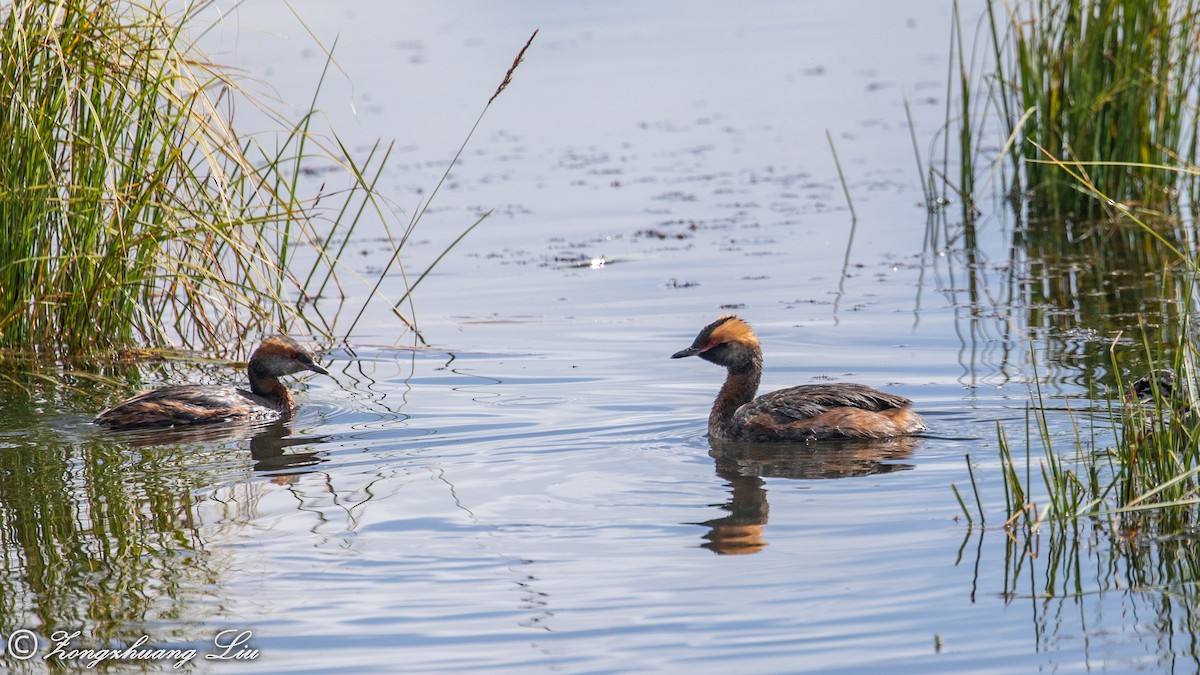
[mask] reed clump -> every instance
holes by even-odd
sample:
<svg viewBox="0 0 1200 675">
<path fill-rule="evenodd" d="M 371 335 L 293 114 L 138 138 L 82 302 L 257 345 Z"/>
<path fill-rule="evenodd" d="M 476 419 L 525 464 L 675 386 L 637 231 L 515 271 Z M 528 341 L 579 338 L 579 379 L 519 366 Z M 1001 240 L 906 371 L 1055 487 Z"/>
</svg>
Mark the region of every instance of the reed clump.
<svg viewBox="0 0 1200 675">
<path fill-rule="evenodd" d="M 311 129 L 315 107 L 293 122 L 264 105 L 228 71 L 205 57 L 188 31 L 212 2 L 190 3 L 19 0 L 0 10 L 0 251 L 0 347 L 57 356 L 141 346 L 180 345 L 218 351 L 237 346 L 243 338 L 272 329 L 292 329 L 329 335 L 331 329 L 316 312 L 302 313 L 297 305 L 337 289 L 338 243 L 347 241 L 361 217 L 386 217 L 374 188 L 391 146 L 377 144 L 363 163 L 354 161 L 335 138 L 329 142 Z M 314 164 L 341 169 L 329 182 L 342 184 L 323 194 L 302 196 L 297 181 Z M 281 129 L 252 136 L 240 133 L 232 121 L 236 106 L 253 106 Z"/>
<path fill-rule="evenodd" d="M 1052 437 L 1046 416 L 1048 410 L 1038 390 L 1026 426 L 1024 457 L 1015 453 L 1003 427 L 998 429 L 1001 475 L 1005 498 L 1006 529 L 1033 531 L 1044 525 L 1060 529 L 1081 520 L 1110 521 L 1117 518 L 1144 531 L 1170 531 L 1182 522 L 1193 523 L 1200 508 L 1200 400 L 1197 396 L 1196 369 L 1197 350 L 1187 341 L 1175 346 L 1170 362 L 1159 361 L 1159 352 L 1147 340 L 1143 362 L 1151 364 L 1140 377 L 1130 382 L 1117 376 L 1118 399 L 1110 401 L 1109 416 L 1115 429 L 1113 445 L 1095 450 L 1095 428 L 1089 430 L 1076 426 L 1074 447 L 1065 450 Z M 1031 449 L 1040 443 L 1044 453 L 1035 459 Z M 1113 373 L 1123 372 L 1114 357 Z M 968 513 L 968 506 L 960 499 L 960 506 Z M 971 474 L 973 489 L 980 490 Z"/>
<path fill-rule="evenodd" d="M 1168 213 L 1177 210 L 1180 192 L 1196 201 L 1197 87 L 1200 77 L 1197 43 L 1200 38 L 1200 0 L 1020 0 L 1005 3 L 989 2 L 983 28 L 989 59 L 967 54 L 956 27 L 957 61 L 961 75 L 961 102 L 958 115 L 961 198 L 974 206 L 980 168 L 990 173 L 1000 163 L 1011 164 L 1009 191 L 1035 220 L 1040 217 L 1089 219 L 1104 215 L 1107 201 Z M 973 74 L 977 61 L 995 63 L 978 93 Z M 1063 162 L 1074 166 L 1097 190 L 1082 189 L 1077 180 L 1060 169 Z M 979 157 L 986 138 L 996 133 L 1001 153 L 992 157 Z"/>
<path fill-rule="evenodd" d="M 250 323 L 282 320 L 285 251 L 305 219 L 304 205 L 273 175 L 279 165 L 253 156 L 253 144 L 239 137 L 229 122 L 222 100 L 237 91 L 236 84 L 200 55 L 183 31 L 205 2 L 168 14 L 163 6 L 83 0 L 56 2 L 27 0 L 11 3 L 0 22 L 0 138 L 4 160 L 0 171 L 0 345 L 70 352 L 165 341 L 169 334 L 202 340 L 243 332 Z"/>
<path fill-rule="evenodd" d="M 1033 111 L 1019 131 L 1026 141 L 1013 146 L 1023 156 L 1025 182 L 1038 212 L 1095 215 L 1100 212 L 1093 196 L 1080 191 L 1048 158 L 1078 163 L 1102 193 L 1117 201 L 1160 211 L 1173 210 L 1179 172 L 1171 169 L 1195 164 L 1197 119 L 1194 112 L 1197 77 L 1198 3 L 1151 0 L 1040 0 L 1016 5 L 1007 22 L 1016 61 L 998 61 L 997 77 L 1022 111 Z"/>
<path fill-rule="evenodd" d="M 213 2 L 208 0 L 181 5 L 152 0 L 19 0 L 0 10 L 0 210 L 0 372 L 17 359 L 3 356 L 14 351 L 58 357 L 139 347 L 183 346 L 224 353 L 268 330 L 310 332 L 347 339 L 420 220 L 437 187 L 396 238 L 389 223 L 393 210 L 375 188 L 393 146 L 378 141 L 361 160 L 354 158 L 337 137 L 313 130 L 317 96 L 298 120 L 290 120 L 253 95 L 230 71 L 207 59 L 189 31 Z M 321 300 L 344 301 L 348 296 L 338 272 L 347 273 L 341 257 L 363 219 L 375 220 L 394 246 L 393 257 L 377 279 L 364 279 L 352 270 L 347 274 L 368 288 L 357 316 L 343 329 L 321 314 Z M 280 128 L 247 135 L 234 126 L 233 109 L 248 105 Z M 300 176 L 318 171 L 329 176 L 317 194 L 301 195 Z M 528 41 L 483 110 L 505 89 L 529 45 Z M 431 267 L 482 221 L 467 226 Z M 395 302 L 393 311 L 407 327 L 414 327 Z M 428 272 L 404 289 L 403 301 Z"/>
</svg>

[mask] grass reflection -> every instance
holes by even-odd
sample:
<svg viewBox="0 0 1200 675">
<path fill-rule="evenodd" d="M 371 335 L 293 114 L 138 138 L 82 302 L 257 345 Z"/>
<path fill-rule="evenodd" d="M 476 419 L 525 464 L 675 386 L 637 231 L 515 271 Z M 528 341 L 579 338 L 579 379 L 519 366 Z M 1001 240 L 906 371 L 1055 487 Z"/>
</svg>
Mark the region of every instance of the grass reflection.
<svg viewBox="0 0 1200 675">
<path fill-rule="evenodd" d="M 56 630 L 82 630 L 98 643 L 139 637 L 148 625 L 165 618 L 186 619 L 200 607 L 190 595 L 215 583 L 195 522 L 192 491 L 202 483 L 203 475 L 187 471 L 187 462 L 198 459 L 188 448 L 131 455 L 122 444 L 100 439 L 67 439 L 53 433 L 20 436 L 19 445 L 0 453 L 0 531 L 5 551 L 5 582 L 0 603 L 4 634 L 26 627 L 47 636 Z"/>
<path fill-rule="evenodd" d="M 286 425 L 274 424 L 216 436 L 159 435 L 156 440 L 95 431 L 82 421 L 47 426 L 39 403 L 48 398 L 65 406 L 84 407 L 87 394 L 29 384 L 0 388 L 0 437 L 7 439 L 0 461 L 0 544 L 5 552 L 0 594 L 0 635 L 25 627 L 48 637 L 56 630 L 81 631 L 80 645 L 130 644 L 147 633 L 157 642 L 178 642 L 212 637 L 185 634 L 218 612 L 221 563 L 204 544 L 197 491 L 228 482 L 230 476 L 265 471 L 294 473 L 298 468 L 322 461 L 315 452 L 289 452 L 293 446 L 313 444 L 321 439 L 290 437 Z M 230 447 L 249 447 L 249 453 L 229 453 Z"/>
<path fill-rule="evenodd" d="M 974 601 L 991 590 L 977 588 L 981 569 L 1001 560 L 1003 564 L 1002 600 L 1015 607 L 1028 607 L 1038 651 L 1061 651 L 1065 643 L 1076 643 L 1087 659 L 1106 663 L 1120 642 L 1144 640 L 1152 644 L 1138 668 L 1160 672 L 1194 672 L 1200 665 L 1195 608 L 1200 600 L 1200 550 L 1195 545 L 1195 511 L 1186 516 L 1191 533 L 1184 536 L 1151 536 L 1140 528 L 1145 519 L 1111 521 L 1093 518 L 1055 522 L 1035 530 L 1023 528 L 1005 533 L 1002 554 L 987 542 L 989 529 L 967 532 L 958 564 L 974 564 L 976 587 L 971 596 Z M 1126 630 L 1113 630 L 1113 626 L 1126 626 Z"/>
</svg>

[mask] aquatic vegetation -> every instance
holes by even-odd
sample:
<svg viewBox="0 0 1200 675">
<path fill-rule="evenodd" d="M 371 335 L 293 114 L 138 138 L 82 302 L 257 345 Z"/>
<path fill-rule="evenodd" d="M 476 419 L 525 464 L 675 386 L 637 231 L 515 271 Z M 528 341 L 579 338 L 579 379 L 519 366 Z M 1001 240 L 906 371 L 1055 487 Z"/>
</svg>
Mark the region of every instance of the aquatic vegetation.
<svg viewBox="0 0 1200 675">
<path fill-rule="evenodd" d="M 1052 361 L 1067 354 L 1065 340 L 1086 316 L 1100 332 L 1140 331 L 1143 348 L 1139 367 L 1195 374 L 1189 318 L 1195 292 L 1194 226 L 1182 216 L 1184 204 L 1195 203 L 1198 62 L 1196 44 L 1200 34 L 1200 1 L 1169 3 L 1144 0 L 1027 0 L 1010 4 L 988 3 L 974 48 L 966 42 L 956 8 L 951 41 L 952 73 L 947 108 L 947 130 L 940 169 L 931 168 L 927 199 L 962 202 L 962 244 L 970 261 L 981 258 L 973 235 L 986 185 L 1007 199 L 1017 220 L 1012 239 L 1013 276 L 1008 297 L 1024 308 L 1023 324 L 1045 332 Z M 1166 401 L 1114 402 L 1109 430 L 1119 440 L 1111 450 L 1095 452 L 1097 429 L 1088 427 L 1089 416 L 1074 418 L 1076 438 L 1073 448 L 1054 447 L 1040 390 L 1036 390 L 1025 430 L 1023 459 L 1014 453 L 1005 429 L 998 429 L 1007 524 L 1022 521 L 1028 526 L 1146 509 L 1148 505 L 1188 501 L 1189 475 L 1198 464 L 1193 431 L 1172 414 Z M 1115 342 L 1106 357 L 1095 340 L 1085 346 L 1084 369 L 1105 381 L 1094 397 L 1128 391 Z M 958 179 L 950 179 L 952 147 L 957 142 Z M 1035 472 L 1030 448 L 1040 444 L 1043 450 Z M 1039 500 L 1031 496 L 1039 482 L 1045 489 Z M 1115 278 L 1121 278 L 1123 292 L 1114 292 Z M 1159 314 L 1152 323 L 1144 322 L 1147 312 Z M 958 494 L 964 513 L 970 509 Z"/>
<path fill-rule="evenodd" d="M 1196 360 L 1200 350 L 1185 338 L 1169 350 L 1169 360 L 1162 356 L 1164 346 L 1143 338 L 1137 369 L 1147 374 L 1135 381 L 1124 381 L 1118 374 L 1129 371 L 1113 349 L 1112 371 L 1117 374 L 1118 400 L 1109 400 L 1108 429 L 1103 430 L 1102 411 L 1073 413 L 1075 440 L 1068 449 L 1052 436 L 1047 416 L 1055 411 L 1047 404 L 1037 384 L 1027 414 L 1022 455 L 1016 452 L 1003 425 L 998 425 L 999 456 L 1004 497 L 1004 528 L 1012 536 L 1030 537 L 1044 527 L 1056 533 L 1084 522 L 1112 530 L 1112 536 L 1135 531 L 1155 542 L 1157 537 L 1172 537 L 1190 532 L 1200 516 L 1200 418 L 1197 414 Z M 983 503 L 977 499 L 977 516 L 959 495 L 959 504 L 969 521 L 986 521 Z M 1105 447 L 1096 439 L 1105 431 L 1111 431 L 1112 444 Z M 970 480 L 977 494 L 982 490 L 972 470 Z M 1040 446 L 1043 454 L 1035 458 L 1033 448 Z"/>
<path fill-rule="evenodd" d="M 1000 429 L 1000 456 L 1006 518 L 1002 528 L 980 528 L 980 548 L 988 530 L 1003 529 L 1005 599 L 1036 598 L 1031 604 L 1039 631 L 1055 624 L 1055 602 L 1074 604 L 1089 596 L 1136 593 L 1149 609 L 1158 631 L 1188 635 L 1195 631 L 1190 605 L 1195 596 L 1195 575 L 1200 566 L 1194 541 L 1200 506 L 1195 422 L 1178 416 L 1178 402 L 1164 392 L 1155 392 L 1146 402 L 1116 401 L 1112 410 L 1117 442 L 1108 448 L 1097 446 L 1095 412 L 1078 416 L 1075 441 L 1066 447 L 1052 440 L 1046 415 L 1054 413 L 1035 397 L 1021 454 Z M 1044 452 L 1039 456 L 1029 450 L 1040 443 Z M 1194 669 L 1194 660 L 1181 661 Z"/>
<path fill-rule="evenodd" d="M 957 140 L 958 185 L 945 186 L 963 201 L 964 212 L 969 214 L 980 197 L 977 191 L 999 171 L 1006 193 L 1035 220 L 1039 216 L 1094 218 L 1105 213 L 1108 203 L 1095 197 L 1097 192 L 1113 202 L 1160 212 L 1177 212 L 1180 191 L 1195 203 L 1197 132 L 1196 102 L 1200 68 L 1195 46 L 1200 33 L 1200 2 L 1161 2 L 1153 0 L 1027 0 L 1010 4 L 990 2 L 980 30 L 985 36 L 978 50 L 968 51 L 956 14 L 951 50 L 959 96 L 956 110 L 948 106 L 943 167 L 949 165 L 951 139 Z M 1082 190 L 1075 178 L 1061 170 L 1063 163 L 1075 167 L 1097 191 Z"/>
<path fill-rule="evenodd" d="M 1030 599 L 1037 637 L 1054 634 L 1066 607 L 1135 594 L 1160 634 L 1195 635 L 1191 611 L 1197 562 L 1193 544 L 1200 513 L 1200 428 L 1193 410 L 1199 346 L 1191 320 L 1196 314 L 1196 198 L 1197 2 L 1028 1 L 989 4 L 972 47 L 955 17 L 945 138 L 923 181 L 930 210 L 930 245 L 961 265 L 973 321 L 995 309 L 1006 345 L 1030 345 L 1029 399 L 1023 421 L 998 421 L 992 457 L 967 456 L 965 478 L 950 490 L 968 525 L 963 542 L 979 536 L 977 566 L 1002 565 L 1005 600 Z M 993 218 L 1009 223 L 1003 256 L 988 255 L 975 236 Z M 1162 370 L 1173 372 L 1179 387 L 1132 387 L 1139 377 Z M 983 539 L 1001 532 L 1003 551 L 987 558 Z M 1042 388 L 1047 384 L 1085 391 L 1059 400 Z M 1175 657 L 1160 649 L 1161 669 L 1172 670 Z M 988 260 L 1003 259 L 999 273 L 988 279 Z M 1179 660 L 1185 669 L 1195 669 L 1194 657 Z M 954 201 L 962 206 L 960 216 L 946 206 Z"/>
<path fill-rule="evenodd" d="M 345 298 L 344 278 L 360 278 L 340 260 L 358 222 L 376 218 L 386 228 L 392 211 L 375 187 L 393 146 L 379 141 L 358 159 L 332 134 L 318 132 L 316 100 L 298 120 L 289 120 L 255 96 L 247 83 L 205 56 L 196 44 L 192 28 L 211 1 L 178 6 L 164 3 L 21 0 L 4 9 L 0 23 L 0 141 L 5 159 L 0 171 L 0 346 L 52 355 L 107 352 L 130 347 L 181 345 L 223 352 L 260 333 L 292 330 L 332 336 L 340 329 L 314 305 L 318 300 Z M 276 123 L 281 131 L 246 134 L 234 124 L 233 110 L 251 106 L 260 117 Z M 302 194 L 301 175 L 335 168 L 317 194 Z M 394 244 L 393 262 L 419 220 L 421 209 Z"/>
<path fill-rule="evenodd" d="M 305 233 L 308 213 L 282 172 L 290 152 L 296 169 L 304 149 L 287 147 L 274 157 L 262 157 L 255 141 L 239 136 L 223 111 L 237 86 L 211 63 L 199 59 L 182 28 L 194 17 L 195 7 L 172 17 L 159 7 L 104 3 L 18 2 L 4 15 L 0 79 L 5 105 L 0 121 L 6 160 L 0 172 L 0 216 L 6 233 L 0 271 L 0 334 L 4 343 L 73 351 L 86 347 L 108 348 L 166 341 L 168 330 L 206 343 L 226 334 L 240 335 L 253 323 L 289 320 L 285 294 L 287 252 Z M 303 145 L 303 128 L 291 139 Z"/>
</svg>

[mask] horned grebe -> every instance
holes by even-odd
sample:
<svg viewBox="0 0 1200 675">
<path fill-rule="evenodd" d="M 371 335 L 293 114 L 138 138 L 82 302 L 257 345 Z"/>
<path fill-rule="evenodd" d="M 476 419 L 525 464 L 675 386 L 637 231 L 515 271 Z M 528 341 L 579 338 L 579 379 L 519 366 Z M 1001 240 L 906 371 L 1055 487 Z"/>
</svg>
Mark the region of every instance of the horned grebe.
<svg viewBox="0 0 1200 675">
<path fill-rule="evenodd" d="M 293 397 L 277 378 L 305 370 L 328 375 L 328 371 L 315 362 L 312 353 L 287 336 L 277 335 L 265 339 L 252 355 L 247 368 L 250 385 L 249 391 L 231 386 L 207 385 L 174 385 L 141 393 L 99 414 L 93 423 L 113 429 L 126 429 L 144 427 L 158 427 L 231 421 L 270 420 L 289 415 L 296 409 Z"/>
<path fill-rule="evenodd" d="M 842 383 L 798 386 L 776 391 L 754 399 L 762 375 L 762 353 L 759 342 L 750 326 L 736 315 L 723 315 L 703 329 L 690 347 L 674 354 L 671 358 L 680 358 L 694 355 L 727 368 L 727 378 L 716 399 L 708 420 L 709 437 L 720 440 L 755 441 L 783 441 L 852 438 L 883 438 L 913 434 L 927 428 L 922 417 L 912 410 L 910 400 L 861 385 Z"/>
</svg>

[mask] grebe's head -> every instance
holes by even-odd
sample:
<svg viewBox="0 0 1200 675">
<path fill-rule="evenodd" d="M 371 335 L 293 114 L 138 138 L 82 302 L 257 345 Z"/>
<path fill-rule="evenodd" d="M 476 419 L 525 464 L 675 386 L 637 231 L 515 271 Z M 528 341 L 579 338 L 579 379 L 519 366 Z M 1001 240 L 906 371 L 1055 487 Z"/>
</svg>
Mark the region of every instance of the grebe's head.
<svg viewBox="0 0 1200 675">
<path fill-rule="evenodd" d="M 251 356 L 248 369 L 252 380 L 264 377 L 278 377 L 306 370 L 328 375 L 328 371 L 316 363 L 312 353 L 288 336 L 276 335 L 264 340 Z"/>
<path fill-rule="evenodd" d="M 761 358 L 761 351 L 758 339 L 751 328 L 745 321 L 734 315 L 723 315 L 700 331 L 690 347 L 673 354 L 671 358 L 681 358 L 695 355 L 706 360 L 735 370 L 751 367 L 756 359 Z"/>
</svg>

